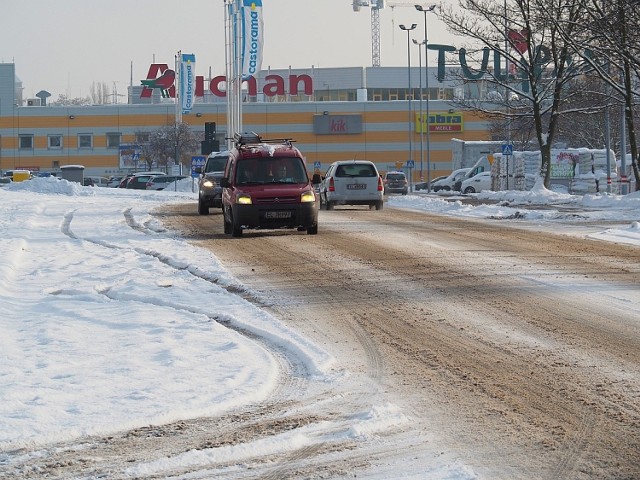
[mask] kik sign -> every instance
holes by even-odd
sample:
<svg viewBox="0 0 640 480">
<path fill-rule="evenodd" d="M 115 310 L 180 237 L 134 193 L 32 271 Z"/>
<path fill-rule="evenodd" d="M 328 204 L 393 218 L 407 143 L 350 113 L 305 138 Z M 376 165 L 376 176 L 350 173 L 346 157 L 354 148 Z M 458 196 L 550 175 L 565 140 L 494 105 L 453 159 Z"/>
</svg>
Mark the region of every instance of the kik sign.
<svg viewBox="0 0 640 480">
<path fill-rule="evenodd" d="M 313 124 L 313 130 L 315 134 L 320 135 L 361 134 L 362 132 L 362 118 L 360 114 L 352 114 L 336 115 L 327 113 L 325 114 L 318 114 L 314 115 Z"/>
</svg>

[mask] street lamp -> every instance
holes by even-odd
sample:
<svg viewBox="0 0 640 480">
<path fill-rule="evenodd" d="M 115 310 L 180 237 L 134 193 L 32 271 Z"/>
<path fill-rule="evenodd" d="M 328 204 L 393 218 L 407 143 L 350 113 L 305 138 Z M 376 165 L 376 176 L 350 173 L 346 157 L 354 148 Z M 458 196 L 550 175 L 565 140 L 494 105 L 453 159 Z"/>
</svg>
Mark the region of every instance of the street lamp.
<svg viewBox="0 0 640 480">
<path fill-rule="evenodd" d="M 407 41 L 408 63 L 408 91 L 407 95 L 408 103 L 409 125 L 408 124 L 409 140 L 409 160 L 412 161 L 412 125 L 411 102 L 412 98 L 411 91 L 411 71 L 410 38 L 410 31 L 414 30 L 417 26 L 417 24 L 413 24 L 409 27 L 403 25 L 399 25 L 400 29 L 407 32 Z"/>
<path fill-rule="evenodd" d="M 423 122 L 423 94 L 422 77 L 421 46 L 425 44 L 425 41 L 419 42 L 412 38 L 413 43 L 418 46 L 419 58 L 419 80 L 420 84 L 419 91 L 419 107 L 420 129 L 420 182 L 424 181 L 423 170 L 424 151 L 423 140 L 422 128 Z"/>
<path fill-rule="evenodd" d="M 424 34 L 425 56 L 425 82 L 427 94 L 426 111 L 426 128 L 427 132 L 426 135 L 427 163 L 427 192 L 431 192 L 430 179 L 430 168 L 431 164 L 430 157 L 430 139 L 429 108 L 430 97 L 429 82 L 428 57 L 428 38 L 427 17 L 427 13 L 432 12 L 436 6 L 435 4 L 426 8 L 421 5 L 415 5 L 416 10 L 424 13 Z M 421 119 L 421 128 L 422 126 L 422 117 Z"/>
</svg>

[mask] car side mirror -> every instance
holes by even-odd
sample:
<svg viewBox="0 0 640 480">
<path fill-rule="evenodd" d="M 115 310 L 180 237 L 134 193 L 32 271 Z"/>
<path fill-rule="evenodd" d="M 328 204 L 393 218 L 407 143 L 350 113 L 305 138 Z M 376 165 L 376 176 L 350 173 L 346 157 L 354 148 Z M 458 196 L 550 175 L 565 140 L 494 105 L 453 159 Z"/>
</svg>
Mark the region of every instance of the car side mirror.
<svg viewBox="0 0 640 480">
<path fill-rule="evenodd" d="M 312 179 L 312 184 L 316 185 L 321 183 L 322 179 L 321 175 L 319 174 L 313 174 Z"/>
<path fill-rule="evenodd" d="M 224 177 L 220 179 L 220 186 L 223 188 L 229 188 L 230 186 L 230 185 L 229 181 L 227 177 Z"/>
</svg>

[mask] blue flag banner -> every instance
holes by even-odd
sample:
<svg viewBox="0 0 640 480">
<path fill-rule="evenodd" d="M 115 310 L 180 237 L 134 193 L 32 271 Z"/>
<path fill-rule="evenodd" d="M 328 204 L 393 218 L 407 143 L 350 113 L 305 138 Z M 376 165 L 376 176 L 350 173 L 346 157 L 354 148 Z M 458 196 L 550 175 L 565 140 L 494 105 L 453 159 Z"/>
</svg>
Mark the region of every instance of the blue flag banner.
<svg viewBox="0 0 640 480">
<path fill-rule="evenodd" d="M 180 83 L 180 100 L 183 114 L 188 114 L 192 109 L 195 97 L 195 54 L 181 54 L 179 79 Z"/>
<path fill-rule="evenodd" d="M 241 61 L 242 69 L 242 73 L 243 77 L 254 76 L 260 71 L 262 60 L 263 36 L 262 0 L 242 0 L 243 4 L 241 11 L 242 19 L 241 23 L 242 33 L 242 57 Z"/>
</svg>

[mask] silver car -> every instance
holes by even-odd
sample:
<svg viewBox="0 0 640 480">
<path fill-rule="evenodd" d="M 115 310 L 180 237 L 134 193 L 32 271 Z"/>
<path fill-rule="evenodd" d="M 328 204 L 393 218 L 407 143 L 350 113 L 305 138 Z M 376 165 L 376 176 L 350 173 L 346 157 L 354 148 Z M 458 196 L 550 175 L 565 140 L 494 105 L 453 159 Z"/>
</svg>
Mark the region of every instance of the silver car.
<svg viewBox="0 0 640 480">
<path fill-rule="evenodd" d="M 337 161 L 330 165 L 320 185 L 320 205 L 329 211 L 336 205 L 366 205 L 377 210 L 383 209 L 384 184 L 381 177 L 374 163 L 366 160 L 351 160 L 349 161 Z"/>
</svg>

